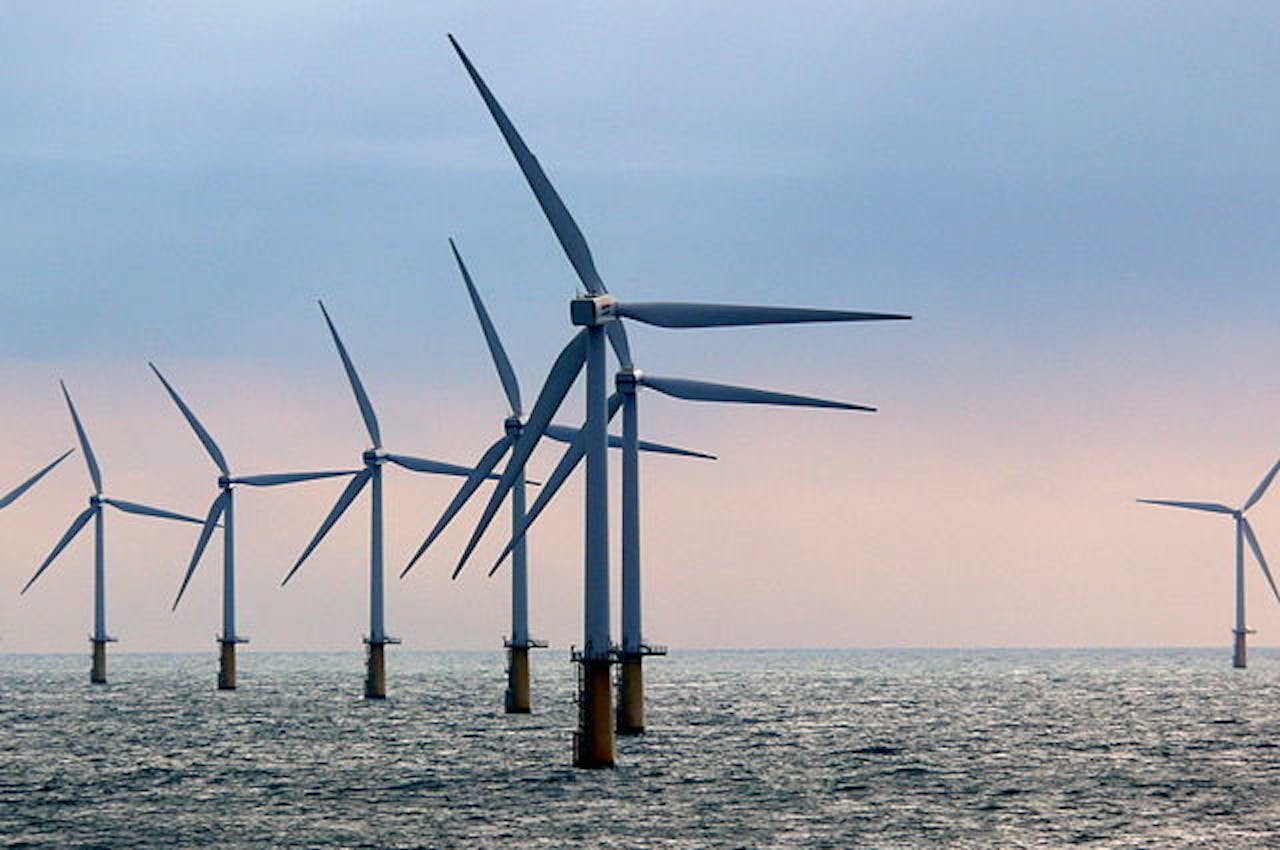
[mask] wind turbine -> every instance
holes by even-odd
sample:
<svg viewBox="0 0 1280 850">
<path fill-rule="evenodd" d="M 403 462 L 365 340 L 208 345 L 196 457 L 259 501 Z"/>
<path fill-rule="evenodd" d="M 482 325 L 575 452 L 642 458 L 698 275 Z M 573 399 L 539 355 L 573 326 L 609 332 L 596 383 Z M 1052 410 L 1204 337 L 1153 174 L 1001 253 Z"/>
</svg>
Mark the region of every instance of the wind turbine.
<svg viewBox="0 0 1280 850">
<path fill-rule="evenodd" d="M 153 363 L 148 363 L 220 472 L 217 482 L 219 490 L 210 507 L 200 535 L 172 607 L 175 611 L 221 518 L 223 535 L 222 632 L 217 638 L 220 646 L 218 685 L 219 690 L 235 690 L 237 685 L 236 644 L 249 642 L 249 637 L 238 633 L 236 622 L 234 508 L 234 485 L 265 487 L 358 474 L 358 470 L 289 473 L 233 476 L 223 453 L 188 405 Z"/>
<path fill-rule="evenodd" d="M 1246 512 L 1262 499 L 1280 470 L 1280 461 L 1276 462 L 1240 508 L 1233 508 L 1217 503 L 1146 499 L 1137 499 L 1139 503 L 1167 506 L 1198 511 L 1230 515 L 1235 521 L 1235 565 L 1236 595 L 1233 664 L 1234 668 L 1243 669 L 1247 664 L 1246 636 L 1252 631 L 1246 628 L 1245 615 L 1244 558 L 1243 544 L 1246 540 L 1276 598 L 1280 602 L 1280 594 L 1252 527 L 1245 516 Z"/>
<path fill-rule="evenodd" d="M 490 447 L 401 574 L 402 578 L 408 573 L 519 437 L 524 427 L 520 387 L 512 366 L 486 308 L 454 241 L 449 239 L 450 246 L 483 333 L 510 408 L 510 414 L 503 422 L 504 435 Z M 548 646 L 545 642 L 531 638 L 528 623 L 528 557 L 524 533 L 526 481 L 522 470 L 512 481 L 512 533 L 520 535 L 509 550 L 512 555 L 511 614 L 511 638 L 503 643 L 508 651 L 508 685 L 504 700 L 507 713 L 528 713 L 531 709 L 528 649 Z M 715 459 L 711 455 L 647 441 L 637 441 L 636 450 L 707 459 Z M 573 442 L 579 438 L 581 430 L 553 424 L 547 427 L 547 436 L 562 442 Z M 624 441 L 610 434 L 610 445 L 621 448 Z"/>
<path fill-rule="evenodd" d="M 68 407 L 93 486 L 88 508 L 78 515 L 47 557 L 21 591 L 23 595 L 73 540 L 90 520 L 94 520 L 94 631 L 90 639 L 92 644 L 92 664 L 90 681 L 95 684 L 106 684 L 106 644 L 117 640 L 108 634 L 106 625 L 105 574 L 104 506 L 111 506 L 123 512 L 191 523 L 199 525 L 204 521 L 197 518 L 133 502 L 109 498 L 103 495 L 102 475 L 86 433 L 64 383 L 59 382 Z"/>
<path fill-rule="evenodd" d="M 384 562 L 382 467 L 384 463 L 389 462 L 414 472 L 452 475 L 466 477 L 472 474 L 472 468 L 405 455 L 389 453 L 383 448 L 380 429 L 373 407 L 351 359 L 324 305 L 320 303 L 321 310 L 336 347 L 373 446 L 362 453 L 364 469 L 356 473 L 282 583 L 286 585 L 367 484 L 371 484 L 370 573 L 370 630 L 365 642 L 368 648 L 365 698 L 384 699 L 386 695 L 385 646 L 401 642 L 387 634 L 385 629 L 383 568 Z"/>
<path fill-rule="evenodd" d="M 582 650 L 573 657 L 582 663 L 579 690 L 579 729 L 575 737 L 575 765 L 582 767 L 608 767 L 614 763 L 614 730 L 609 668 L 615 653 L 610 637 L 608 516 L 606 334 L 621 364 L 631 362 L 622 318 L 668 328 L 689 328 L 813 322 L 906 319 L 905 315 L 802 308 L 661 302 L 626 302 L 610 296 L 597 270 L 585 238 L 539 164 L 453 36 L 449 39 L 484 101 L 587 293 L 570 301 L 570 322 L 581 329 L 562 351 L 549 374 L 501 478 L 459 563 L 465 564 L 577 376 L 587 366 L 587 418 L 584 441 L 586 461 L 584 589 L 584 637 Z"/>
<path fill-rule="evenodd" d="M 13 503 L 34 486 L 40 480 L 68 456 L 73 453 L 74 448 L 65 452 L 57 458 L 33 474 L 29 478 L 9 492 L 0 497 L 0 510 Z"/>
<path fill-rule="evenodd" d="M 875 408 L 813 397 L 696 380 L 648 375 L 627 361 L 615 376 L 616 392 L 609 399 L 608 416 L 611 420 L 620 408 L 623 415 L 622 518 L 622 644 L 617 654 L 620 668 L 617 684 L 616 733 L 630 735 L 643 733 L 645 724 L 643 674 L 643 658 L 650 655 L 666 655 L 666 647 L 644 641 L 642 629 L 640 531 L 638 392 L 642 386 L 677 399 L 700 402 L 753 404 L 875 412 Z M 570 444 L 527 515 L 490 570 L 491 575 L 500 567 L 509 553 L 519 546 L 528 529 L 542 512 L 583 457 L 586 441 L 578 438 Z"/>
</svg>

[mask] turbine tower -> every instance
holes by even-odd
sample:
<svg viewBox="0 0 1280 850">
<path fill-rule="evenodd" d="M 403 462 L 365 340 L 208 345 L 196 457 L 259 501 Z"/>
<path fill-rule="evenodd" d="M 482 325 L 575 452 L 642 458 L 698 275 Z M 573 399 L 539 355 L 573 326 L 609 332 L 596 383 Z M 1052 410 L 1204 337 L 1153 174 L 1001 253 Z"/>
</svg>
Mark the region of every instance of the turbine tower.
<svg viewBox="0 0 1280 850">
<path fill-rule="evenodd" d="M 623 451 L 621 517 L 622 581 L 622 644 L 618 653 L 620 672 L 617 681 L 616 733 L 626 735 L 643 734 L 645 726 L 643 660 L 648 655 L 666 655 L 666 647 L 647 642 L 643 636 L 642 622 L 640 492 L 638 438 L 638 391 L 642 386 L 677 399 L 701 402 L 754 404 L 874 412 L 874 408 L 813 397 L 696 380 L 648 375 L 627 361 L 615 377 L 617 392 L 609 399 L 608 416 L 611 420 L 620 408 L 623 415 Z M 522 523 L 491 569 L 490 574 L 496 571 L 521 540 L 583 457 L 585 442 L 579 438 L 569 446 Z"/>
<path fill-rule="evenodd" d="M 669 328 L 689 328 L 811 322 L 907 319 L 905 315 L 816 309 L 665 302 L 625 302 L 610 296 L 600 276 L 584 237 L 543 170 L 453 36 L 449 39 L 489 110 L 587 293 L 570 301 L 570 322 L 581 328 L 557 358 L 494 493 L 460 562 L 464 565 L 583 366 L 587 369 L 585 447 L 586 465 L 583 647 L 573 657 L 582 664 L 579 689 L 579 728 L 575 738 L 574 764 L 581 767 L 609 767 L 614 763 L 614 731 L 609 669 L 615 655 L 610 636 L 607 441 L 607 385 L 605 340 L 606 334 L 621 364 L 631 362 L 622 318 Z"/>
<path fill-rule="evenodd" d="M 1198 511 L 1230 515 L 1235 522 L 1235 616 L 1233 666 L 1238 669 L 1244 669 L 1247 665 L 1246 637 L 1252 631 L 1246 628 L 1245 610 L 1244 559 L 1244 543 L 1247 542 L 1275 596 L 1280 602 L 1280 594 L 1254 532 L 1245 515 L 1247 511 L 1261 500 L 1280 470 L 1280 461 L 1276 462 L 1240 508 L 1233 508 L 1217 503 L 1146 499 L 1137 499 L 1139 503 L 1167 506 Z"/>
<path fill-rule="evenodd" d="M 165 519 L 187 522 L 199 525 L 204 521 L 197 518 L 133 502 L 104 497 L 102 476 L 87 436 L 65 384 L 60 383 L 93 486 L 88 508 L 78 515 L 47 557 L 21 591 L 23 595 L 73 540 L 90 520 L 94 520 L 94 630 L 90 639 L 92 646 L 92 663 L 90 681 L 95 684 L 106 684 L 106 645 L 117 640 L 109 635 L 106 624 L 105 571 L 104 506 L 111 506 L 123 512 Z"/>
<path fill-rule="evenodd" d="M 367 647 L 367 670 L 365 682 L 365 698 L 383 700 L 386 696 L 385 645 L 401 642 L 388 635 L 385 628 L 383 571 L 384 563 L 382 465 L 389 462 L 414 472 L 440 474 L 467 477 L 474 471 L 470 468 L 406 455 L 389 453 L 383 448 L 380 429 L 373 407 L 351 359 L 324 305 L 320 303 L 321 310 L 343 365 L 372 444 L 362 455 L 364 468 L 356 473 L 282 583 L 286 585 L 367 484 L 371 484 L 370 571 L 370 630 L 364 641 Z"/>
<path fill-rule="evenodd" d="M 217 482 L 219 490 L 210 507 L 200 535 L 172 607 L 175 611 L 221 518 L 223 533 L 222 632 L 217 637 L 220 648 L 218 682 L 218 690 L 235 690 L 237 685 L 236 644 L 249 642 L 249 638 L 238 631 L 236 621 L 234 506 L 234 485 L 265 487 L 357 474 L 359 470 L 291 473 L 233 476 L 223 453 L 187 404 L 153 363 L 148 363 L 220 472 Z"/>
<path fill-rule="evenodd" d="M 524 423 L 519 383 L 494 325 L 454 241 L 450 239 L 450 246 L 483 333 L 510 407 L 510 414 L 503 422 L 504 434 L 485 453 L 401 574 L 401 579 L 409 572 L 524 431 Z M 528 610 L 528 558 L 525 537 L 521 531 L 524 526 L 527 484 L 523 471 L 515 476 L 512 486 L 512 534 L 520 536 L 509 549 L 512 555 L 511 614 L 511 638 L 503 643 L 508 651 L 508 684 L 504 700 L 507 713 L 528 713 L 531 709 L 531 700 L 528 649 L 548 646 L 545 642 L 530 638 Z M 714 460 L 712 455 L 640 440 L 637 450 Z M 547 437 L 569 443 L 579 439 L 581 430 L 553 424 L 547 427 Z M 623 447 L 623 440 L 610 434 L 610 446 Z"/>
</svg>

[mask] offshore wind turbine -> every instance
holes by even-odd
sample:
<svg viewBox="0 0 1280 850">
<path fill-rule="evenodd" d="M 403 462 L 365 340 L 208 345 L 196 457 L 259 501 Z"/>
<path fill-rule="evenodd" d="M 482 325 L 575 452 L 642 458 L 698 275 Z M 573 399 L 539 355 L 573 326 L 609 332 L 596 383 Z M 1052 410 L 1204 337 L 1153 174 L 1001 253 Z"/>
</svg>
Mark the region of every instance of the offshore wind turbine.
<svg viewBox="0 0 1280 850">
<path fill-rule="evenodd" d="M 448 37 L 479 92 L 587 293 L 570 301 L 570 320 L 580 329 L 556 359 L 494 493 L 459 563 L 465 564 L 584 365 L 587 371 L 587 418 L 584 441 L 586 461 L 583 648 L 573 656 L 582 664 L 579 689 L 579 728 L 575 736 L 574 764 L 581 767 L 606 767 L 614 764 L 614 731 L 609 669 L 614 657 L 609 618 L 609 538 L 608 519 L 606 334 L 621 364 L 631 362 L 622 318 L 668 328 L 689 328 L 840 321 L 907 319 L 906 315 L 803 308 L 664 302 L 628 302 L 611 297 L 597 270 L 586 240 L 543 170 L 453 36 Z"/>
<path fill-rule="evenodd" d="M 1233 518 L 1235 525 L 1235 585 L 1236 589 L 1233 667 L 1243 670 L 1247 665 L 1246 637 L 1252 631 L 1246 628 L 1245 610 L 1244 561 L 1244 543 L 1247 542 L 1275 596 L 1280 602 L 1280 593 L 1252 528 L 1244 514 L 1262 499 L 1280 470 L 1280 461 L 1277 461 L 1256 487 L 1241 507 L 1234 508 L 1218 503 L 1147 499 L 1137 499 L 1139 503 L 1167 506 L 1197 511 L 1229 515 Z"/>
<path fill-rule="evenodd" d="M 510 413 L 503 421 L 503 435 L 487 451 L 401 574 L 402 578 L 408 573 L 519 437 L 524 427 L 522 404 L 519 383 L 496 329 L 454 241 L 449 239 L 450 247 L 484 336 L 509 405 Z M 512 533 L 519 536 L 508 549 L 512 555 L 511 612 L 511 638 L 503 643 L 508 651 L 508 686 L 503 700 L 507 713 L 528 713 L 531 709 L 528 649 L 548 646 L 530 636 L 528 610 L 528 555 L 525 537 L 526 479 L 522 471 L 515 476 L 512 486 Z M 636 450 L 708 459 L 715 459 L 711 455 L 647 441 L 637 441 Z M 547 437 L 571 443 L 580 438 L 581 430 L 553 424 L 547 427 Z M 623 447 L 623 440 L 610 435 L 610 446 Z"/>
<path fill-rule="evenodd" d="M 165 519 L 187 522 L 199 525 L 204 521 L 197 518 L 133 502 L 104 497 L 102 475 L 86 433 L 65 384 L 60 381 L 61 386 L 93 486 L 93 492 L 89 498 L 89 506 L 72 521 L 71 525 L 21 591 L 23 595 L 73 540 L 92 518 L 94 522 L 94 630 L 90 639 L 92 646 L 92 663 L 90 681 L 95 684 L 106 684 L 106 644 L 118 640 L 108 634 L 106 623 L 105 576 L 106 565 L 105 552 L 104 506 L 111 506 L 123 512 Z"/>
<path fill-rule="evenodd" d="M 235 690 L 237 685 L 236 644 L 249 642 L 249 637 L 238 632 L 236 620 L 234 485 L 265 487 L 336 477 L 357 475 L 358 470 L 307 472 L 233 476 L 223 453 L 210 434 L 176 390 L 153 363 L 149 365 L 205 449 L 220 473 L 217 480 L 219 491 L 211 504 L 192 556 L 172 606 L 175 611 L 220 520 L 223 531 L 222 631 L 217 640 L 220 646 L 218 684 L 219 690 Z"/>
<path fill-rule="evenodd" d="M 640 491 L 639 461 L 638 392 L 642 386 L 677 399 L 700 402 L 752 404 L 874 412 L 874 408 L 839 401 L 705 381 L 648 375 L 627 361 L 615 376 L 616 393 L 609 399 L 607 416 L 611 419 L 620 408 L 623 415 L 623 450 L 621 511 L 622 589 L 622 643 L 616 656 L 621 669 L 617 678 L 616 733 L 626 735 L 643 734 L 645 726 L 643 659 L 650 655 L 666 655 L 666 648 L 644 640 L 642 622 Z M 584 455 L 585 440 L 579 438 L 571 443 L 512 539 L 499 556 L 489 573 L 496 571 L 552 499 Z"/>
<path fill-rule="evenodd" d="M 385 632 L 384 559 L 382 465 L 389 462 L 414 472 L 468 477 L 474 471 L 470 468 L 412 456 L 390 453 L 383 448 L 379 424 L 371 402 L 335 326 L 321 301 L 320 306 L 373 446 L 362 453 L 364 468 L 356 473 L 282 583 L 286 585 L 367 484 L 371 486 L 370 568 L 370 630 L 364 641 L 367 647 L 367 668 L 364 693 L 366 698 L 383 700 L 386 696 L 385 645 L 401 642 Z"/>
</svg>

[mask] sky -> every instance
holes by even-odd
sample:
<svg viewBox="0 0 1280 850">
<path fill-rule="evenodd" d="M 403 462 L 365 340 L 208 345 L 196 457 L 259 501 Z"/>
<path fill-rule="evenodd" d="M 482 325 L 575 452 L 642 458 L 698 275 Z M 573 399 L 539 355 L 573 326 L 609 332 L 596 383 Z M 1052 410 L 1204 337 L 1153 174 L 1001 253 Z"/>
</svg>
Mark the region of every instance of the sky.
<svg viewBox="0 0 1280 850">
<path fill-rule="evenodd" d="M 716 453 L 716 463 L 646 457 L 642 480 L 646 637 L 676 647 L 834 647 L 1227 645 L 1233 614 L 1230 520 L 1135 504 L 1137 496 L 1241 502 L 1280 455 L 1280 239 L 1279 9 L 1271 3 L 379 3 L 53 3 L 0 5 L 0 490 L 75 443 L 56 380 L 68 381 L 113 496 L 202 515 L 216 492 L 216 471 L 145 365 L 155 359 L 215 436 L 238 473 L 355 466 L 368 440 L 315 301 L 324 298 L 370 391 L 389 450 L 466 464 L 500 435 L 506 404 L 445 241 L 456 237 L 531 400 L 567 333 L 574 274 L 445 37 L 454 32 L 548 171 L 588 238 L 605 281 L 620 297 L 801 305 L 912 313 L 912 323 L 686 331 L 631 326 L 636 363 L 644 370 L 838 398 L 879 408 L 874 414 L 697 405 L 646 395 L 640 408 L 643 436 Z M 285 589 L 278 585 L 343 485 L 323 482 L 244 494 L 237 505 L 242 627 L 258 649 L 354 649 L 367 627 L 367 495 Z M 74 456 L 0 516 L 0 651 L 81 651 L 91 625 L 91 541 L 78 539 L 24 597 L 19 590 L 90 494 L 84 463 Z M 197 530 L 115 513 L 108 517 L 109 627 L 128 651 L 206 650 L 219 627 L 219 547 L 213 543 L 180 609 L 169 611 Z M 388 628 L 413 649 L 493 648 L 509 630 L 505 573 L 447 578 L 479 508 L 474 505 L 405 581 L 389 579 Z M 581 487 L 575 479 L 531 535 L 533 632 L 561 649 L 581 639 Z M 457 481 L 387 472 L 388 572 L 398 573 L 452 495 Z M 1280 607 L 1249 563 L 1250 622 L 1261 644 L 1280 644 Z M 1280 565 L 1280 492 L 1250 512 L 1265 551 Z M 542 452 L 531 474 L 547 475 L 558 453 Z M 576 391 L 560 420 L 581 417 Z M 506 542 L 491 532 L 481 554 Z"/>
</svg>

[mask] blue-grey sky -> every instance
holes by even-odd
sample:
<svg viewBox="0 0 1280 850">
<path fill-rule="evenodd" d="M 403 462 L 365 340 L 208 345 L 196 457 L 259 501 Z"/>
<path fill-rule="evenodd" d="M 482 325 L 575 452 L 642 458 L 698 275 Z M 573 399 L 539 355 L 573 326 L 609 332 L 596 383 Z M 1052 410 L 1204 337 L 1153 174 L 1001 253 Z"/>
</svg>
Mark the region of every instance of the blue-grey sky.
<svg viewBox="0 0 1280 850">
<path fill-rule="evenodd" d="M 326 298 L 398 449 L 465 460 L 497 435 L 502 399 L 444 240 L 456 236 L 531 397 L 565 333 L 572 272 L 443 34 L 455 32 L 537 153 L 585 231 L 609 287 L 623 296 L 803 304 L 914 312 L 911 326 L 634 333 L 642 368 L 834 396 L 881 407 L 874 417 L 646 405 L 647 434 L 720 452 L 710 470 L 654 461 L 645 488 L 653 639 L 702 645 L 1220 642 L 1229 624 L 1229 531 L 1205 519 L 1134 508 L 1135 495 L 1241 499 L 1280 452 L 1277 393 L 1280 222 L 1280 11 L 1271 3 L 673 4 L 13 3 L 0 6 L 0 376 L 0 489 L 70 442 L 55 378 L 76 392 L 108 474 L 195 513 L 212 497 L 208 465 L 144 367 L 158 359 L 241 465 L 302 467 L 356 461 L 364 436 L 313 299 Z M 361 513 L 293 589 L 273 588 L 333 496 L 317 492 L 258 501 L 260 530 L 242 543 L 270 577 L 246 587 L 246 630 L 282 645 L 346 645 L 304 625 L 309 593 L 350 590 L 339 616 L 360 624 L 365 590 L 360 574 Z M 155 613 L 147 584 L 175 584 L 191 542 L 184 530 L 139 531 L 120 520 L 120 547 L 137 546 L 147 562 L 114 571 L 113 619 L 135 648 L 199 645 L 213 620 L 213 561 L 186 620 Z M 487 645 L 502 625 L 501 586 L 450 585 L 428 577 L 391 607 L 418 646 Z M 87 547 L 66 553 L 48 587 L 0 601 L 0 627 L 10 648 L 77 645 L 87 623 Z M 84 470 L 69 466 L 0 519 L 0 586 L 19 587 L 81 503 Z M 541 545 L 559 564 L 544 586 L 544 631 L 564 643 L 576 636 L 576 590 L 577 512 L 567 502 Z M 406 482 L 392 548 L 410 551 L 451 487 Z M 1280 562 L 1280 510 L 1263 505 L 1256 525 Z M 1252 595 L 1262 640 L 1280 638 L 1280 610 Z M 264 625 L 274 605 L 295 607 L 297 622 Z"/>
</svg>

